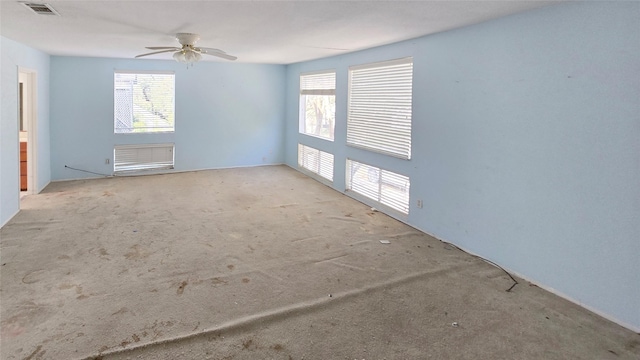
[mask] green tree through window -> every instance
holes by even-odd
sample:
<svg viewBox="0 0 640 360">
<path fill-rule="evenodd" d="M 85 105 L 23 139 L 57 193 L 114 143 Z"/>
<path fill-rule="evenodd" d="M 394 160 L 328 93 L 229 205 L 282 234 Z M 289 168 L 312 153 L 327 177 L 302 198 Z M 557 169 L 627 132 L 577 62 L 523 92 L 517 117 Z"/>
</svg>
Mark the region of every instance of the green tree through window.
<svg viewBox="0 0 640 360">
<path fill-rule="evenodd" d="M 175 75 L 171 73 L 150 73 L 116 72 L 114 80 L 114 112 L 115 116 L 114 123 L 115 133 L 138 133 L 161 132 L 173 132 L 175 128 Z"/>
<path fill-rule="evenodd" d="M 334 140 L 335 116 L 335 72 L 325 72 L 309 74 L 304 74 L 300 76 L 300 132 L 304 134 L 310 135 L 330 140 Z"/>
</svg>

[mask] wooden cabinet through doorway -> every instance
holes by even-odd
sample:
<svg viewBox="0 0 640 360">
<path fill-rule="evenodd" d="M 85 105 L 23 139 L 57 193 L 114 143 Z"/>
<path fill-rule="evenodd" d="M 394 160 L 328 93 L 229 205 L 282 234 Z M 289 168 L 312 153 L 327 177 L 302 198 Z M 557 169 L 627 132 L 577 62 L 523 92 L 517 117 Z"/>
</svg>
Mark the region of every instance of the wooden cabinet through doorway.
<svg viewBox="0 0 640 360">
<path fill-rule="evenodd" d="M 23 191 L 27 190 L 27 142 L 20 142 L 20 190 Z"/>
</svg>

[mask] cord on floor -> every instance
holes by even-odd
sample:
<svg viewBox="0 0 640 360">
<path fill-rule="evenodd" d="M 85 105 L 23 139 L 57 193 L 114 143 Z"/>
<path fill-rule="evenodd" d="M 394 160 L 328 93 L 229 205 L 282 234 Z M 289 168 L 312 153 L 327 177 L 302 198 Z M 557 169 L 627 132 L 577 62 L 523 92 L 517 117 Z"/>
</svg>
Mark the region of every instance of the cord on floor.
<svg viewBox="0 0 640 360">
<path fill-rule="evenodd" d="M 107 177 L 112 177 L 115 175 L 109 175 L 101 173 L 94 172 L 86 170 L 75 168 L 65 165 L 65 169 L 66 168 L 70 169 L 87 173 L 96 174 L 94 175 L 99 175 Z"/>
<path fill-rule="evenodd" d="M 489 260 L 477 255 L 468 253 L 468 252 L 453 244 L 445 241 L 440 240 L 442 241 L 442 242 L 459 250 L 473 257 L 477 258 L 494 266 L 501 270 L 510 277 L 513 282 L 513 284 L 506 290 L 504 291 L 508 292 L 512 292 L 511 291 L 515 286 L 519 284 L 517 280 L 507 271 L 503 268 L 497 264 Z"/>
</svg>

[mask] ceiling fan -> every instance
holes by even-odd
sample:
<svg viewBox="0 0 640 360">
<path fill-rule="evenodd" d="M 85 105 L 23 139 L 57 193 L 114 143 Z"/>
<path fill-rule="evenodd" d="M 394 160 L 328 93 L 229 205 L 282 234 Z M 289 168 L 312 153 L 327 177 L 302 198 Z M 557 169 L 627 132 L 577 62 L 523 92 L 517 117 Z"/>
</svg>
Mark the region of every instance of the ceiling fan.
<svg viewBox="0 0 640 360">
<path fill-rule="evenodd" d="M 196 42 L 200 39 L 200 35 L 189 33 L 177 33 L 175 37 L 182 47 L 146 47 L 146 49 L 153 50 L 161 50 L 134 56 L 137 58 L 157 54 L 169 52 L 174 52 L 173 57 L 176 61 L 191 64 L 197 62 L 202 58 L 201 54 L 210 55 L 233 61 L 237 59 L 237 57 L 230 55 L 223 51 L 215 48 L 199 47 L 195 46 Z"/>
</svg>

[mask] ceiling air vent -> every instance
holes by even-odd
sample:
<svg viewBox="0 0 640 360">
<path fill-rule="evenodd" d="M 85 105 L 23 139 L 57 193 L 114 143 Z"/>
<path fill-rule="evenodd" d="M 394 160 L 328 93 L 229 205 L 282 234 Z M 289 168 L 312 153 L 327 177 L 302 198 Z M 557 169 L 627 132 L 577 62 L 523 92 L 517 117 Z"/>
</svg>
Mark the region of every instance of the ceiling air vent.
<svg viewBox="0 0 640 360">
<path fill-rule="evenodd" d="M 25 2 L 21 3 L 30 9 L 37 14 L 42 15 L 59 15 L 49 4 L 29 3 L 23 3 Z"/>
</svg>

